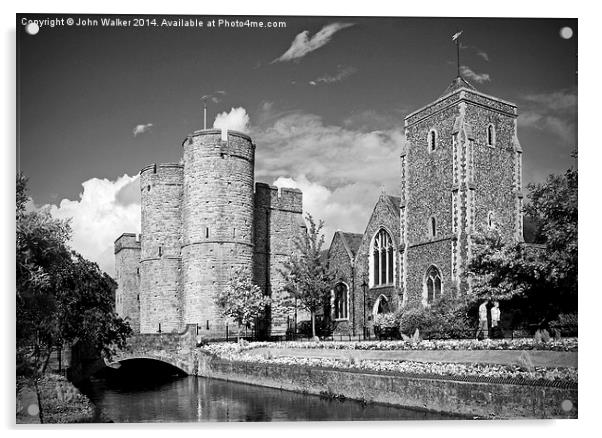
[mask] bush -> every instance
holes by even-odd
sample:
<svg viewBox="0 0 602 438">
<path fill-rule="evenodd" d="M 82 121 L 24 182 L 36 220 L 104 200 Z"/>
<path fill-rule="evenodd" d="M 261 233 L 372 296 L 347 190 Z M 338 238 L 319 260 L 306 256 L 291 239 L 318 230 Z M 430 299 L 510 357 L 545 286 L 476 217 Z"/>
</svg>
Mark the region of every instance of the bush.
<svg viewBox="0 0 602 438">
<path fill-rule="evenodd" d="M 392 338 L 399 339 L 399 313 L 383 313 L 381 314 L 377 314 L 374 321 L 374 331 L 377 337 L 382 338 Z"/>
<path fill-rule="evenodd" d="M 426 308 L 421 306 L 417 307 L 413 307 L 406 310 L 401 314 L 399 327 L 401 333 L 408 335 L 412 335 L 416 329 L 423 330 L 431 325 L 430 320 L 430 314 Z"/>
<path fill-rule="evenodd" d="M 323 338 L 331 336 L 333 331 L 333 327 L 331 323 L 325 318 L 316 318 L 315 322 L 316 336 Z M 312 334 L 311 320 L 304 320 L 298 322 L 297 327 L 297 334 L 306 337 L 310 338 Z"/>
<path fill-rule="evenodd" d="M 400 330 L 402 334 L 411 335 L 418 328 L 425 339 L 431 338 L 436 339 L 453 339 L 470 337 L 473 335 L 474 329 L 468 316 L 468 306 L 464 301 L 458 300 L 451 297 L 444 297 L 429 307 L 416 307 L 405 310 L 400 318 Z"/>
<path fill-rule="evenodd" d="M 577 313 L 571 313 L 569 314 L 560 314 L 557 319 L 549 323 L 550 328 L 559 333 L 563 336 L 577 336 L 578 332 L 578 322 Z"/>
</svg>

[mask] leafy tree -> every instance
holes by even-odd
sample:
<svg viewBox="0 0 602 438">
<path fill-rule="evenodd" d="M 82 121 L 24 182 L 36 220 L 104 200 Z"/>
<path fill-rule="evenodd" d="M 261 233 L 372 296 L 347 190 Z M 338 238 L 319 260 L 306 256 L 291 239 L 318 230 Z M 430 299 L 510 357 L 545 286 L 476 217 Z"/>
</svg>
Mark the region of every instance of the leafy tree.
<svg viewBox="0 0 602 438">
<path fill-rule="evenodd" d="M 252 282 L 250 273 L 246 270 L 240 267 L 235 269 L 231 278 L 224 289 L 218 292 L 215 299 L 216 304 L 224 316 L 232 318 L 239 325 L 239 339 L 242 327 L 248 327 L 264 314 L 267 306 L 271 303 L 271 299 L 263 294 L 260 288 Z"/>
<path fill-rule="evenodd" d="M 324 224 L 322 220 L 317 224 L 309 213 L 306 217 L 309 227 L 294 237 L 294 253 L 284 262 L 281 270 L 286 282 L 284 289 L 293 298 L 297 299 L 311 314 L 312 330 L 312 337 L 316 337 L 316 327 L 315 320 L 316 312 L 324 306 L 325 301 L 329 297 L 332 280 L 332 276 L 327 267 L 326 261 L 322 256 L 322 247 L 324 243 L 324 236 L 322 232 Z"/>
<path fill-rule="evenodd" d="M 577 312 L 577 171 L 571 168 L 563 175 L 550 175 L 544 184 L 532 184 L 528 186 L 530 203 L 525 208 L 533 223 L 537 225 L 535 236 L 540 245 L 526 244 L 502 239 L 501 235 L 494 229 L 478 232 L 474 238 L 473 255 L 468 268 L 472 286 L 472 297 L 474 301 L 485 299 L 506 300 L 506 308 L 515 309 L 520 320 L 545 324 L 562 313 Z"/>
<path fill-rule="evenodd" d="M 27 179 L 20 173 L 17 177 L 16 240 L 16 280 L 17 356 L 20 371 L 33 373 L 35 377 L 45 372 L 53 348 L 79 340 L 86 342 L 109 355 L 113 345 L 122 346 L 131 331 L 128 324 L 115 315 L 113 309 L 115 282 L 96 265 L 69 249 L 67 242 L 71 234 L 69 222 L 54 219 L 47 210 L 25 212 L 25 205 L 28 199 L 26 189 Z"/>
</svg>

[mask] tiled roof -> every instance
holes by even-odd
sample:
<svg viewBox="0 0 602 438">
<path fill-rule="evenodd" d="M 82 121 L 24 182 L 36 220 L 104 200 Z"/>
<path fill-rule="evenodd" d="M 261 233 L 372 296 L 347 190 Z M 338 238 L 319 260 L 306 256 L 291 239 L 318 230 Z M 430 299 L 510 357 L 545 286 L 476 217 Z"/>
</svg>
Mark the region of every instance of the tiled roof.
<svg viewBox="0 0 602 438">
<path fill-rule="evenodd" d="M 345 232 L 338 231 L 341 237 L 346 248 L 351 252 L 351 256 L 354 258 L 361 243 L 363 236 L 362 234 Z"/>
<path fill-rule="evenodd" d="M 463 78 L 461 76 L 457 76 L 445 90 L 442 96 L 444 96 L 462 88 L 466 88 L 477 91 L 475 87 L 473 86 Z"/>
</svg>

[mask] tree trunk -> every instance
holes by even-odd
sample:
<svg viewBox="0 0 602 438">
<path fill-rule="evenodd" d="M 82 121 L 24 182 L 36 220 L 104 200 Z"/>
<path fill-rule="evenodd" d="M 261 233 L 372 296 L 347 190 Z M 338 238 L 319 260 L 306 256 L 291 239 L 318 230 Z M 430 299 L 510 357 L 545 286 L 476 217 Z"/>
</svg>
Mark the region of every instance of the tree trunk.
<svg viewBox="0 0 602 438">
<path fill-rule="evenodd" d="M 315 313 L 313 310 L 309 313 L 311 313 L 311 317 L 312 331 L 312 338 L 314 338 L 316 337 L 315 322 Z"/>
</svg>

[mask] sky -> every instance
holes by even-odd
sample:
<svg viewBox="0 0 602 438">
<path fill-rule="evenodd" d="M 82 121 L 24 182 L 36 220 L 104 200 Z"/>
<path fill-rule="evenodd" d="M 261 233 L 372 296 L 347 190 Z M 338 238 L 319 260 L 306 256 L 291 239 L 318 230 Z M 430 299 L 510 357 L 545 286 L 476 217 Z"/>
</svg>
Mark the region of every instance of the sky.
<svg viewBox="0 0 602 438">
<path fill-rule="evenodd" d="M 28 177 L 32 208 L 48 208 L 56 218 L 72 218 L 72 247 L 94 261 L 110 274 L 114 273 L 113 240 L 123 232 L 140 232 L 140 210 L 137 174 L 145 164 L 180 161 L 182 140 L 192 131 L 203 128 L 202 106 L 208 106 L 208 125 L 246 131 L 256 144 L 255 180 L 304 190 L 304 210 L 325 221 L 327 244 L 335 230 L 362 233 L 381 191 L 399 195 L 399 158 L 404 116 L 438 98 L 456 75 L 456 49 L 450 36 L 462 29 L 461 74 L 480 91 L 517 103 L 519 110 L 518 131 L 523 151 L 524 184 L 544 181 L 549 173 L 559 173 L 575 163 L 570 154 L 577 146 L 577 22 L 573 19 L 522 19 L 359 17 L 242 17 L 194 16 L 199 21 L 226 19 L 285 22 L 285 27 L 272 28 L 204 27 L 164 27 L 42 26 L 37 34 L 29 35 L 20 19 L 64 18 L 68 16 L 28 15 L 17 17 L 17 168 Z M 147 16 L 149 20 L 176 19 L 180 17 Z M 571 38 L 559 31 L 567 26 L 573 30 Z M 101 17 L 72 15 L 73 19 Z"/>
</svg>

